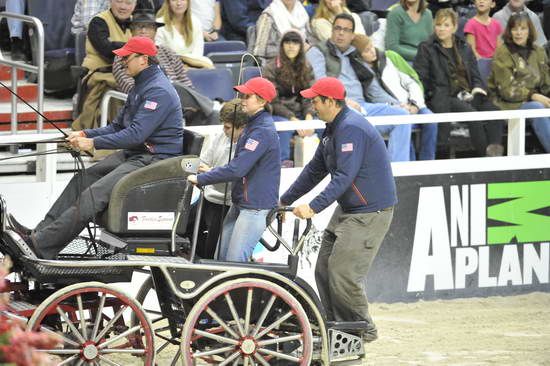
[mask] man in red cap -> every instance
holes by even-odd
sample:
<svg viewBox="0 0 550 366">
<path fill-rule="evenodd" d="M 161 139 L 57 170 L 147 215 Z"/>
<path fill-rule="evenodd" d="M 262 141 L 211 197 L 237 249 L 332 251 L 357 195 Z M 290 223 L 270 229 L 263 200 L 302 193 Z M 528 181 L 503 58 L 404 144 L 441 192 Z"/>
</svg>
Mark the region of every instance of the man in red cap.
<svg viewBox="0 0 550 366">
<path fill-rule="evenodd" d="M 38 257 L 52 259 L 85 228 L 88 223 L 108 206 L 111 192 L 115 184 L 126 174 L 162 159 L 181 155 L 183 148 L 183 117 L 178 95 L 156 61 L 157 50 L 152 40 L 146 37 L 133 37 L 121 48 L 112 52 L 124 58 L 128 74 L 134 78 L 135 84 L 117 118 L 105 127 L 72 132 L 68 136 L 68 140 L 74 149 L 88 151 L 106 149 L 121 149 L 84 171 L 74 176 L 45 217 L 32 232 L 12 219 L 11 223 L 33 250 Z"/>
<path fill-rule="evenodd" d="M 327 123 L 322 139 L 312 159 L 289 189 L 281 196 L 280 205 L 289 205 L 314 188 L 327 174 L 331 174 L 331 182 L 310 203 L 297 206 L 292 213 L 303 219 L 310 218 L 331 205 L 336 200 L 338 204 L 328 225 L 325 230 L 315 270 L 317 288 L 329 320 L 340 322 L 360 322 L 357 331 L 366 342 L 377 339 L 377 330 L 369 314 L 365 284 L 368 270 L 389 228 L 393 215 L 393 206 L 398 202 L 388 152 L 382 138 L 375 128 L 360 114 L 347 108 L 345 100 L 346 94 L 343 83 L 334 77 L 322 77 L 310 89 L 302 90 L 301 95 L 306 98 L 312 98 L 312 104 L 320 119 Z"/>
<path fill-rule="evenodd" d="M 231 195 L 232 199 L 232 204 L 225 218 L 222 233 L 222 237 L 219 252 L 219 259 L 223 261 L 234 261 L 245 262 L 249 260 L 255 247 L 266 228 L 266 217 L 270 210 L 277 206 L 280 180 L 280 144 L 268 103 L 276 97 L 276 90 L 273 84 L 268 80 L 260 77 L 249 79 L 244 85 L 235 86 L 236 90 L 243 94 L 242 101 L 243 110 L 248 116 L 248 121 L 237 142 L 235 155 L 232 161 L 226 165 L 201 174 L 188 176 L 188 180 L 194 184 L 202 186 L 224 182 L 233 182 Z"/>
</svg>

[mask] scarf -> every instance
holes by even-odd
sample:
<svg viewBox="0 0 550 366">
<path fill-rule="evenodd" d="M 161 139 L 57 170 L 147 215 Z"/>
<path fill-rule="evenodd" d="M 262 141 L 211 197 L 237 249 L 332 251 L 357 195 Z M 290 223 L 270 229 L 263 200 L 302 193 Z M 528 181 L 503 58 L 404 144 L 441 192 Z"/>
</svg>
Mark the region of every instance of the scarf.
<svg viewBox="0 0 550 366">
<path fill-rule="evenodd" d="M 309 16 L 301 3 L 297 0 L 295 2 L 293 10 L 290 13 L 282 1 L 283 0 L 273 0 L 268 9 L 272 16 L 280 33 L 282 34 L 292 29 L 298 30 L 304 37 L 306 34 L 306 28 L 309 21 Z"/>
</svg>

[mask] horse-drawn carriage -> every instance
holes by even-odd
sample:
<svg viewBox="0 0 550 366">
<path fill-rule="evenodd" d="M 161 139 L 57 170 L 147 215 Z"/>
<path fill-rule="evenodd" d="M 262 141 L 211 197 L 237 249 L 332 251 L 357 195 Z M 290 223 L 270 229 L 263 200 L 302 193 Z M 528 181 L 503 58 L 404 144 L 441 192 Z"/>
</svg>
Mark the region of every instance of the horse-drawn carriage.
<svg viewBox="0 0 550 366">
<path fill-rule="evenodd" d="M 197 172 L 203 137 L 186 130 L 186 154 L 180 157 L 167 159 L 131 173 L 119 181 L 113 190 L 108 210 L 96 219 L 101 232 L 100 238 L 78 237 L 62 251 L 55 260 L 38 259 L 11 226 L 5 199 L 0 198 L 0 253 L 12 257 L 13 267 L 8 287 L 11 299 L 9 307 L 2 315 L 26 321 L 28 329 L 58 334 L 62 342 L 54 348 L 40 351 L 49 353 L 61 365 L 176 365 L 214 364 L 221 365 L 295 365 L 357 363 L 365 354 L 360 332 L 367 327 L 363 322 L 345 323 L 327 322 L 323 308 L 313 288 L 297 275 L 299 258 L 310 222 L 294 245 L 288 245 L 277 231 L 270 227 L 273 234 L 289 252 L 287 263 L 239 263 L 202 259 L 195 256 L 196 230 L 192 238 L 185 237 L 193 188 L 184 178 Z M 141 271 L 148 275 L 134 299 L 113 283 L 130 282 Z M 270 223 L 277 211 L 291 208 L 274 209 L 267 219 Z M 171 230 L 166 228 L 166 217 L 170 218 Z"/>
</svg>

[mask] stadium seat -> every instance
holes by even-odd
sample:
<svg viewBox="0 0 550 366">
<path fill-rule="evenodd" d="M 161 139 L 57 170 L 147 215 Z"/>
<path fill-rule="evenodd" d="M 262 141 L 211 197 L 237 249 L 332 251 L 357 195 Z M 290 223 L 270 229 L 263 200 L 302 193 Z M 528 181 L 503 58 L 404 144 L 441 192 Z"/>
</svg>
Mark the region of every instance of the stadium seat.
<svg viewBox="0 0 550 366">
<path fill-rule="evenodd" d="M 245 49 L 240 51 L 218 52 L 209 53 L 207 57 L 211 59 L 214 64 L 215 68 L 223 68 L 227 69 L 231 71 L 233 75 L 233 82 L 236 83 L 238 82 L 239 72 L 240 72 L 241 60 L 243 56 L 247 51 Z M 247 66 L 252 64 L 252 61 L 250 57 L 244 58 L 243 66 Z"/>
<path fill-rule="evenodd" d="M 261 76 L 260 68 L 255 66 L 248 66 L 243 68 L 241 78 L 242 76 L 240 83 L 244 83 L 251 79 L 252 78 L 256 77 Z"/>
<path fill-rule="evenodd" d="M 206 42 L 204 45 L 204 55 L 208 56 L 208 54 L 216 52 L 225 52 L 242 51 L 246 51 L 246 46 L 244 41 L 228 41 Z"/>
<path fill-rule="evenodd" d="M 227 101 L 235 97 L 235 93 L 233 89 L 234 84 L 232 72 L 225 68 L 219 68 L 217 69 L 196 69 L 188 70 L 187 74 L 196 90 L 202 94 L 213 100 L 216 99 L 222 99 L 223 101 Z"/>
<path fill-rule="evenodd" d="M 486 85 L 491 72 L 492 58 L 481 58 L 477 60 L 478 67 L 480 74 L 481 77 L 485 85 Z"/>
</svg>

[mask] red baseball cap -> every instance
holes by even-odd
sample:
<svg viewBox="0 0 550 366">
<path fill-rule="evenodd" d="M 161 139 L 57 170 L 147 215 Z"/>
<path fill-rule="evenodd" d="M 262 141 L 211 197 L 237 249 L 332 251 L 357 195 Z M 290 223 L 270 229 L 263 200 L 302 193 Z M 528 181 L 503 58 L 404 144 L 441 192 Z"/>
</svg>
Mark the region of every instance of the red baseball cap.
<svg viewBox="0 0 550 366">
<path fill-rule="evenodd" d="M 235 86 L 234 89 L 244 94 L 256 94 L 265 100 L 271 102 L 275 98 L 277 94 L 275 86 L 268 80 L 264 78 L 260 77 L 254 77 L 242 85 Z"/>
<path fill-rule="evenodd" d="M 308 98 L 313 98 L 319 95 L 335 99 L 345 99 L 345 90 L 344 86 L 342 82 L 336 78 L 332 77 L 323 77 L 316 81 L 314 85 L 310 88 L 302 91 L 300 93 L 303 97 Z"/>
<path fill-rule="evenodd" d="M 127 42 L 122 48 L 113 51 L 113 53 L 119 56 L 127 56 L 133 53 L 136 53 L 151 56 L 157 56 L 157 49 L 154 43 L 150 38 L 146 37 L 131 37 Z"/>
</svg>

